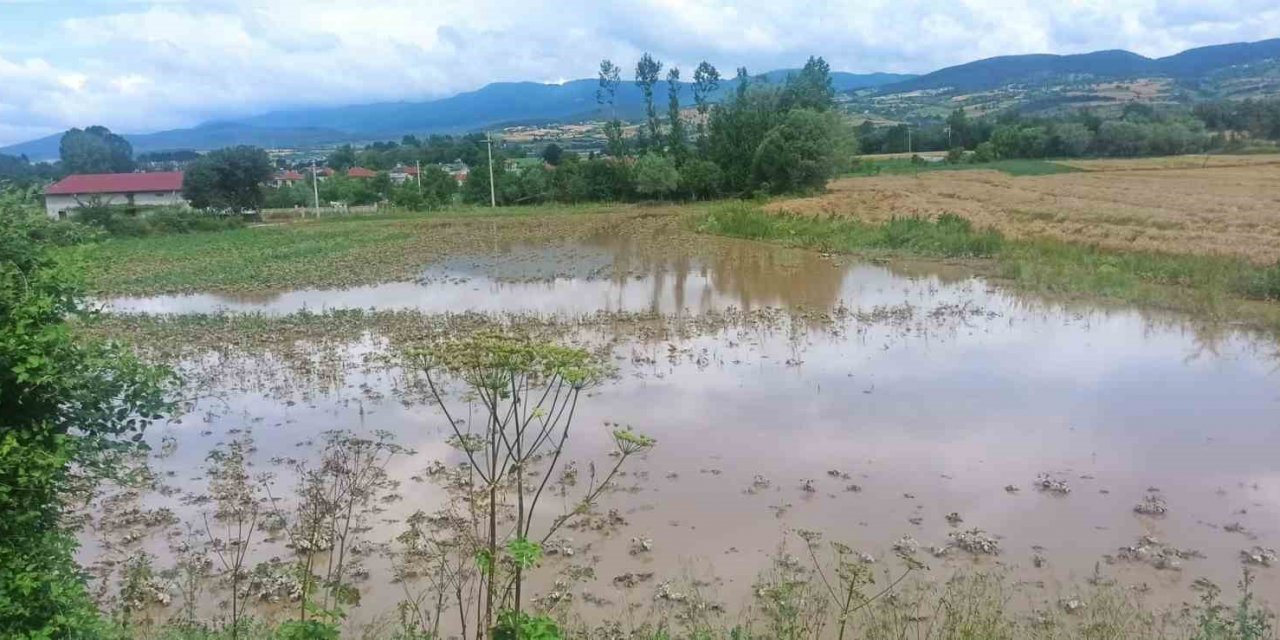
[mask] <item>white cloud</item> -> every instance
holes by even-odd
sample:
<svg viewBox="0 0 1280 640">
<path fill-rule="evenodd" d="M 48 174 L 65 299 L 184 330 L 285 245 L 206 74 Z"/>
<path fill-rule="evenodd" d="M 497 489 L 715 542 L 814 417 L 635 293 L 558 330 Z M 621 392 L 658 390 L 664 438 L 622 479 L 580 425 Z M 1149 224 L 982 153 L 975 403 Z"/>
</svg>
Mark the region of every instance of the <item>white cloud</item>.
<svg viewBox="0 0 1280 640">
<path fill-rule="evenodd" d="M 30 134 L 98 123 L 126 132 L 150 131 L 289 106 L 435 98 L 500 80 L 552 81 L 593 75 L 598 59 L 609 56 L 625 68 L 646 49 L 671 64 L 689 67 L 706 58 L 727 70 L 743 64 L 756 71 L 800 64 L 808 54 L 824 55 L 837 70 L 921 72 L 986 56 L 1035 52 L 1076 52 L 1124 47 L 1148 55 L 1166 55 L 1191 46 L 1274 37 L 1280 11 L 1273 0 L 1241 0 L 1207 3 L 1190 0 L 1081 0 L 1047 3 L 1030 0 L 963 0 L 943 3 L 896 0 L 828 1 L 802 6 L 768 0 L 663 0 L 530 2 L 517 0 L 414 0 L 367 2 L 312 0 L 215 0 L 202 2 L 125 2 L 93 5 L 93 12 L 76 15 L 75 5 L 61 5 L 61 14 L 32 27 L 45 4 L 0 3 L 0 132 L 0 144 L 16 142 Z"/>
</svg>

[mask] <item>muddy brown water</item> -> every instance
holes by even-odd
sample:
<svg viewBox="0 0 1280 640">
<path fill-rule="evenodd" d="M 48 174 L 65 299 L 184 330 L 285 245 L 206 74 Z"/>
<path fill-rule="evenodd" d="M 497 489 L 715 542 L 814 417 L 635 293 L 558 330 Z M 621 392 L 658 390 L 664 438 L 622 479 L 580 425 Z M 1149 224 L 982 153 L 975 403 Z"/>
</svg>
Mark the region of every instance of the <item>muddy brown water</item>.
<svg viewBox="0 0 1280 640">
<path fill-rule="evenodd" d="M 1126 309 L 1069 308 L 1008 293 L 979 279 L 902 273 L 887 267 L 834 261 L 816 254 L 710 239 L 717 249 L 635 264 L 634 248 L 616 239 L 564 248 L 526 247 L 429 266 L 422 281 L 234 299 L 209 295 L 110 300 L 111 309 L 151 313 L 223 310 L 273 313 L 341 308 L 407 308 L 425 311 L 530 311 L 568 316 L 604 309 L 694 314 L 720 308 L 899 309 L 874 323 L 840 320 L 825 328 L 727 326 L 678 341 L 610 337 L 607 329 L 584 330 L 575 338 L 589 344 L 610 343 L 619 374 L 581 402 L 569 454 L 580 466 L 609 464 L 606 422 L 628 424 L 659 442 L 622 483 L 638 490 L 607 495 L 604 506 L 622 511 L 628 523 L 611 536 L 566 533 L 578 550 L 574 563 L 593 558 L 597 577 L 575 588 L 576 608 L 586 618 L 608 617 L 610 611 L 584 602 L 584 593 L 618 603 L 649 600 L 657 583 L 691 574 L 714 577 L 705 592 L 734 612 L 750 604 L 751 582 L 783 541 L 798 553 L 794 529 L 814 529 L 892 565 L 890 546 L 906 534 L 925 546 L 945 544 L 951 532 L 977 527 L 999 538 L 1002 552 L 994 557 L 920 555 L 939 577 L 966 566 L 998 567 L 1030 585 L 1016 596 L 1034 604 L 1072 595 L 1096 570 L 1127 585 L 1146 585 L 1154 602 L 1170 605 L 1195 599 L 1191 583 L 1202 576 L 1226 587 L 1239 580 L 1243 548 L 1280 546 L 1280 383 L 1274 345 L 1231 331 L 1207 337 L 1183 323 Z M 159 449 L 162 438 L 176 439 L 176 451 L 152 464 L 165 481 L 187 493 L 202 492 L 205 454 L 236 431 L 251 429 L 256 444 L 255 471 L 272 471 L 272 457 L 308 455 L 327 429 L 388 430 L 417 453 L 394 459 L 389 468 L 405 499 L 387 506 L 367 538 L 386 543 L 402 530 L 406 514 L 440 504 L 440 490 L 411 479 L 435 460 L 456 462 L 439 409 L 403 398 L 404 372 L 392 367 L 348 370 L 334 388 L 265 393 L 244 379 L 223 382 L 179 422 L 155 427 L 148 436 Z M 1108 558 L 1145 535 L 1203 554 L 1172 570 Z M 353 626 L 387 614 L 404 592 L 379 574 L 386 564 L 375 558 Z M 1265 600 L 1280 603 L 1280 567 L 1258 571 L 1257 589 Z M 146 497 L 148 507 L 166 506 L 195 522 L 202 507 L 183 506 L 180 495 Z M 1170 511 L 1162 517 L 1139 516 L 1132 508 L 1151 492 L 1164 497 Z M 613 585 L 612 577 L 627 572 L 653 571 L 656 578 L 629 591 Z M 1040 473 L 1069 482 L 1071 493 L 1057 496 L 1034 488 Z M 386 347 L 373 336 L 344 348 L 353 361 Z M 535 591 L 544 592 L 566 559 L 554 558 L 534 578 Z M 84 534 L 86 562 L 109 555 L 92 529 Z M 166 561 L 165 537 L 155 532 L 139 543 Z M 627 551 L 631 536 L 652 538 L 653 551 L 635 557 Z M 265 354 L 236 356 L 263 369 L 284 366 Z M 770 488 L 749 492 L 756 475 L 768 479 Z M 199 366 L 231 366 L 214 356 Z M 945 519 L 952 512 L 964 519 L 957 528 Z M 288 555 L 278 546 L 259 555 Z"/>
</svg>

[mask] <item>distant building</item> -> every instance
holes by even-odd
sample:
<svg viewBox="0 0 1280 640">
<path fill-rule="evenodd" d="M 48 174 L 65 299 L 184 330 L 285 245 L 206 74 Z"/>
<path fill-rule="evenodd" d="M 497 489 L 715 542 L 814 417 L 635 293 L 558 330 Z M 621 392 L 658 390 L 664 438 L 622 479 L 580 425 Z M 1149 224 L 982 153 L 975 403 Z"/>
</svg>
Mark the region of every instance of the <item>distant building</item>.
<svg viewBox="0 0 1280 640">
<path fill-rule="evenodd" d="M 407 181 L 417 179 L 420 170 L 415 166 L 410 167 L 398 166 L 389 171 L 389 176 L 392 182 L 396 184 L 402 184 Z"/>
<path fill-rule="evenodd" d="M 289 170 L 285 170 L 276 173 L 269 182 L 273 187 L 278 188 L 286 186 L 290 186 L 304 181 L 304 177 L 300 172 Z"/>
<path fill-rule="evenodd" d="M 110 205 L 149 206 L 187 206 L 187 201 L 182 197 L 183 171 L 165 172 L 102 174 L 81 174 L 69 176 L 49 186 L 45 191 L 46 213 L 53 218 L 64 218 L 69 210 L 87 205 L 93 202 Z"/>
<path fill-rule="evenodd" d="M 346 175 L 351 178 L 358 178 L 363 179 L 376 177 L 376 172 L 362 167 L 353 167 L 348 170 Z"/>
<path fill-rule="evenodd" d="M 468 179 L 470 170 L 466 164 L 459 160 L 452 163 L 441 165 L 441 168 L 451 175 L 459 186 L 461 185 Z"/>
</svg>

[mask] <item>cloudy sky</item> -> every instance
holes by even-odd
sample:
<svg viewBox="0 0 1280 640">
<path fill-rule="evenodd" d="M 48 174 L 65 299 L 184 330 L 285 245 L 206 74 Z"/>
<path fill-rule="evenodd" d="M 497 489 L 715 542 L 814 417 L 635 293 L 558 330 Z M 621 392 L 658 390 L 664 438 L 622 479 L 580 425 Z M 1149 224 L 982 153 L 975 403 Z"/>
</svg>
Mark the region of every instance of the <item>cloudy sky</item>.
<svg viewBox="0 0 1280 640">
<path fill-rule="evenodd" d="M 610 57 L 626 68 L 644 50 L 669 63 L 689 68 L 705 58 L 723 69 L 744 65 L 754 71 L 797 66 L 810 54 L 824 55 L 838 71 L 921 72 L 993 55 L 1041 52 L 1070 53 L 1121 47 L 1149 56 L 1167 55 L 1193 46 L 1280 37 L 1280 3 L 1275 0 L 856 0 L 792 3 L 773 0 L 561 0 L 553 3 L 530 0 L 0 0 L 0 146 L 75 127 L 101 123 L 121 132 L 148 132 L 290 106 L 431 99 L 503 80 L 553 81 L 593 76 L 599 58 Z"/>
</svg>

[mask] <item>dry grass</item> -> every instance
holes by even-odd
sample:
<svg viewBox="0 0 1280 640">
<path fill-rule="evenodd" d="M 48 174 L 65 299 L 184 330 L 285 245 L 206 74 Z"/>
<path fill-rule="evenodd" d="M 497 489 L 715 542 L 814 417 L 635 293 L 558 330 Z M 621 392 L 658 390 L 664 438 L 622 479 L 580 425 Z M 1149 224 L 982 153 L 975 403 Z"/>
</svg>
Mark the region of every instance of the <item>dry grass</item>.
<svg viewBox="0 0 1280 640">
<path fill-rule="evenodd" d="M 824 195 L 770 203 L 768 210 L 806 215 L 849 216 L 868 221 L 883 221 L 895 217 L 956 213 L 980 227 L 992 227 L 1015 239 L 1045 237 L 1072 242 L 1091 243 L 1114 249 L 1239 256 L 1262 265 L 1280 260 L 1280 156 L 1221 156 L 1210 158 L 1209 168 L 1183 168 L 1190 160 L 1182 157 L 1141 160 L 1101 160 L 1070 163 L 1089 171 L 1051 175 L 1016 177 L 987 170 L 924 172 L 916 176 L 853 177 L 834 181 Z M 1236 164 L 1215 167 L 1214 162 Z"/>
</svg>

